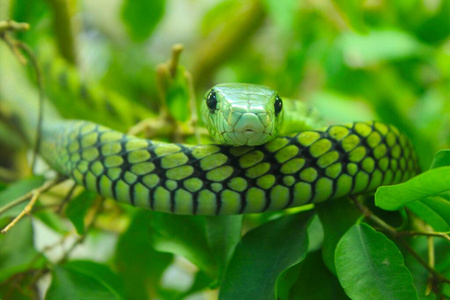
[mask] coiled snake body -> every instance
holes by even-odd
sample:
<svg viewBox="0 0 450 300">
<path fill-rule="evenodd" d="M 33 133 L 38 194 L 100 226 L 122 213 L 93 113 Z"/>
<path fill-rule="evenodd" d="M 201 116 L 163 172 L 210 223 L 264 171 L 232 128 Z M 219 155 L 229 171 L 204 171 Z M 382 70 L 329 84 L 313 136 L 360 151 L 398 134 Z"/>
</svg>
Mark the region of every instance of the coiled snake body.
<svg viewBox="0 0 450 300">
<path fill-rule="evenodd" d="M 40 154 L 54 169 L 100 195 L 157 211 L 184 214 L 208 215 L 254 213 L 282 209 L 375 190 L 378 186 L 401 182 L 413 176 L 418 168 L 416 158 L 410 141 L 394 127 L 377 122 L 356 122 L 351 124 L 330 126 L 322 129 L 302 131 L 296 134 L 275 137 L 280 129 L 273 121 L 280 116 L 290 120 L 287 126 L 294 130 L 298 124 L 292 114 L 283 116 L 277 107 L 278 97 L 275 92 L 267 97 L 273 101 L 266 112 L 259 110 L 256 116 L 264 125 L 243 126 L 228 113 L 222 113 L 231 123 L 222 128 L 235 126 L 241 131 L 237 134 L 227 131 L 232 137 L 222 137 L 224 143 L 243 145 L 239 147 L 221 144 L 213 145 L 191 145 L 164 143 L 129 136 L 97 124 L 85 121 L 47 120 L 43 123 Z M 233 94 L 227 94 L 226 85 L 221 85 L 207 93 L 203 114 L 222 112 L 219 102 Z M 23 112 L 18 114 L 26 124 L 22 127 L 29 132 L 35 125 L 36 119 Z M 260 98 L 258 90 L 245 84 L 245 97 L 253 101 Z M 15 90 L 8 94 L 8 82 L 1 87 L 4 91 L 3 99 L 13 94 L 19 98 L 22 90 Z M 247 114 L 240 101 L 238 112 L 241 117 Z M 254 132 L 255 126 L 263 128 L 265 132 L 259 136 Z M 250 110 L 258 104 L 247 103 L 245 108 Z M 307 117 L 300 122 L 304 126 L 308 121 Z M 236 86 L 228 86 L 236 94 Z"/>
</svg>

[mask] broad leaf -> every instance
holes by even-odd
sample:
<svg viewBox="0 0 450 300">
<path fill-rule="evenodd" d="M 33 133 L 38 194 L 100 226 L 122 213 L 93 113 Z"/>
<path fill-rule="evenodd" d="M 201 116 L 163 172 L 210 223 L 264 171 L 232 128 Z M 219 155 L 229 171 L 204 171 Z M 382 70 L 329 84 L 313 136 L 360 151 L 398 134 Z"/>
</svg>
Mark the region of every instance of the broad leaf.
<svg viewBox="0 0 450 300">
<path fill-rule="evenodd" d="M 296 265 L 288 269 L 282 274 L 277 282 L 277 291 L 278 299 L 283 300 L 302 300 L 309 299 L 313 300 L 318 299 L 348 299 L 343 289 L 340 285 L 338 280 L 328 269 L 324 264 L 320 251 L 315 251 L 308 254 L 304 260 Z"/>
<path fill-rule="evenodd" d="M 310 212 L 302 212 L 292 215 L 288 215 L 269 222 L 250 231 L 243 237 L 237 246 L 228 268 L 224 276 L 219 296 L 220 299 L 275 299 L 275 288 L 276 280 L 283 271 L 293 265 L 301 261 L 305 257 L 308 246 L 307 228 L 313 214 Z"/>
<path fill-rule="evenodd" d="M 242 223 L 242 215 L 233 215 L 229 216 L 218 216 L 206 217 L 206 230 L 207 240 L 211 250 L 215 254 L 219 268 L 219 280 L 220 280 L 232 254 L 241 237 Z"/>
<path fill-rule="evenodd" d="M 324 240 L 322 250 L 323 259 L 325 264 L 331 272 L 335 274 L 336 272 L 334 261 L 336 246 L 341 238 L 357 221 L 361 214 L 357 208 L 350 202 L 348 198 L 340 199 L 328 201 L 317 205 L 317 211 L 324 230 Z"/>
<path fill-rule="evenodd" d="M 381 299 L 401 299 L 408 300 L 417 299 L 417 294 L 412 282 L 412 278 L 411 274 L 404 264 L 404 260 L 400 251 L 392 241 L 366 224 L 360 224 L 352 227 L 342 238 L 338 244 L 335 254 L 335 261 L 336 269 L 339 280 L 347 295 L 353 299 L 372 299 L 376 300 Z"/>
<path fill-rule="evenodd" d="M 66 209 L 66 214 L 68 218 L 73 224 L 79 234 L 84 234 L 85 230 L 85 222 L 84 222 L 86 214 L 97 196 L 97 193 L 91 192 L 84 190 L 83 192 L 69 202 Z"/>
<path fill-rule="evenodd" d="M 143 41 L 149 37 L 162 17 L 163 17 L 166 0 L 142 0 L 138 1 L 128 0 L 124 0 L 122 6 L 121 17 L 124 22 L 130 36 L 137 41 Z"/>
<path fill-rule="evenodd" d="M 9 231 L 4 235 L 0 235 L 0 282 L 3 282 L 7 278 L 17 273 L 30 269 L 40 268 L 46 260 L 34 247 L 33 236 L 33 230 L 30 218 L 26 217 L 18 223 Z M 0 226 L 6 225 L 6 222 L 0 222 Z"/>
<path fill-rule="evenodd" d="M 162 213 L 151 212 L 150 225 L 150 240 L 155 249 L 162 252 L 166 252 L 176 254 L 186 258 L 196 265 L 211 277 L 216 277 L 218 270 L 217 262 L 215 254 L 211 250 L 206 236 L 205 219 L 203 216 L 193 216 L 173 215 Z"/>
<path fill-rule="evenodd" d="M 430 169 L 436 168 L 444 166 L 450 166 L 450 151 L 449 149 L 445 149 L 438 152 L 436 154 L 432 163 L 430 167 Z"/>
<path fill-rule="evenodd" d="M 366 35 L 360 35 L 353 33 L 347 33 L 342 36 L 340 43 L 346 63 L 353 67 L 360 67 L 380 63 L 384 61 L 403 59 L 424 54 L 424 47 L 412 36 L 409 33 L 397 30 L 380 30 L 378 31 L 372 31 Z M 379 46 L 383 44 L 383 48 Z"/>
<path fill-rule="evenodd" d="M 172 255 L 156 251 L 151 244 L 149 236 L 149 225 L 152 214 L 140 209 L 129 210 L 135 212 L 132 216 L 131 223 L 126 231 L 119 238 L 116 250 L 116 256 L 115 263 L 124 282 L 126 294 L 128 299 L 144 299 L 157 298 L 157 288 L 160 284 L 161 277 L 165 269 L 172 262 Z"/>
<path fill-rule="evenodd" d="M 450 201 L 442 197 L 429 197 L 420 201 L 416 201 L 408 204 L 407 207 L 423 220 L 430 225 L 437 231 L 450 231 Z"/>
<path fill-rule="evenodd" d="M 47 300 L 59 299 L 72 300 L 84 299 L 88 300 L 121 299 L 120 295 L 110 286 L 97 277 L 92 275 L 83 273 L 78 270 L 63 266 L 54 266 L 52 273 L 52 283 L 46 295 Z"/>
<path fill-rule="evenodd" d="M 411 202 L 419 200 L 429 196 L 432 196 L 445 191 L 450 190 L 450 166 L 447 166 L 429 170 L 413 178 L 406 182 L 400 184 L 389 186 L 383 186 L 377 189 L 375 196 L 375 204 L 385 210 L 396 210 Z"/>
</svg>

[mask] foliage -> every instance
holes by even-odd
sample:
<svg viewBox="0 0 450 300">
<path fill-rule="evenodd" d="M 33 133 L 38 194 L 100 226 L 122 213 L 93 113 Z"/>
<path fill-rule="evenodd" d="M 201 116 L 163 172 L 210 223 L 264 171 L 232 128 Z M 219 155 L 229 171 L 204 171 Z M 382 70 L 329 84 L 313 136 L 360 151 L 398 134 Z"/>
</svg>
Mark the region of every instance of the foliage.
<svg viewBox="0 0 450 300">
<path fill-rule="evenodd" d="M 450 297 L 450 185 L 450 36 L 450 1 L 395 0 L 389 1 L 336 0 L 332 1 L 219 0 L 215 1 L 166 0 L 107 1 L 12 0 L 0 2 L 0 21 L 8 18 L 30 24 L 31 29 L 14 36 L 28 44 L 37 55 L 46 84 L 45 93 L 65 118 L 89 119 L 125 132 L 142 119 L 160 114 L 170 120 L 157 130 L 160 139 L 171 140 L 181 137 L 175 126 L 188 131 L 182 141 L 195 142 L 187 117 L 196 113 L 189 100 L 201 101 L 204 91 L 214 83 L 238 81 L 263 84 L 277 88 L 282 95 L 301 99 L 317 107 L 327 123 L 374 119 L 393 124 L 410 137 L 415 146 L 423 173 L 402 184 L 379 188 L 376 194 L 337 200 L 280 212 L 226 217 L 175 216 L 133 208 L 75 189 L 71 198 L 70 185 L 61 185 L 41 196 L 30 217 L 25 217 L 0 239 L 0 299 L 35 299 L 38 292 L 47 299 L 190 299 L 253 299 L 442 299 Z M 13 120 L 0 118 L 0 215 L 2 229 L 25 205 L 5 210 L 9 203 L 43 184 L 43 177 L 27 177 L 26 157 L 21 144 L 9 137 L 17 136 Z M 161 64 L 169 58 L 172 45 L 181 42 L 186 47 L 179 64 L 173 61 Z"/>
</svg>

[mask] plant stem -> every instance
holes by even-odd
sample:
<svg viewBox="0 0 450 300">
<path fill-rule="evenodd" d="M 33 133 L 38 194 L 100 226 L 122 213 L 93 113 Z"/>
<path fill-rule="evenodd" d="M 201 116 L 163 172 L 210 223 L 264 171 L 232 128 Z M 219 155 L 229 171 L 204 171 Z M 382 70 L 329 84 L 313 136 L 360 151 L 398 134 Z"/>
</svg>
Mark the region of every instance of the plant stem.
<svg viewBox="0 0 450 300">
<path fill-rule="evenodd" d="M 59 183 L 65 179 L 61 177 L 57 178 L 49 181 L 40 187 L 36 189 L 35 189 L 28 193 L 7 204 L 0 208 L 0 215 L 6 211 L 19 204 L 26 201 L 30 198 L 36 193 L 42 193 L 48 190 Z"/>
<path fill-rule="evenodd" d="M 436 270 L 420 257 L 420 255 L 401 237 L 402 233 L 396 230 L 396 229 L 385 222 L 377 216 L 369 209 L 364 205 L 355 198 L 357 197 L 351 197 L 351 198 L 360 211 L 369 219 L 375 223 L 386 231 L 404 247 L 411 255 L 431 273 L 438 281 L 448 283 L 450 284 L 450 280 L 444 277 L 443 275 L 439 274 Z"/>
</svg>

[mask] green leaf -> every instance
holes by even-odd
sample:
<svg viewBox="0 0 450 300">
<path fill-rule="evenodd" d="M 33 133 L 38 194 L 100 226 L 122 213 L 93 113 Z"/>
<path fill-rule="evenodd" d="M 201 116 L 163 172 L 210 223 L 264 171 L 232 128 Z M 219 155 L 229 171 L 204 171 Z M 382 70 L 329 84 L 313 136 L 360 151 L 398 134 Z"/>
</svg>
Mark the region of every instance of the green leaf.
<svg viewBox="0 0 450 300">
<path fill-rule="evenodd" d="M 278 277 L 285 269 L 299 262 L 305 257 L 308 246 L 308 242 L 307 227 L 313 215 L 311 212 L 296 213 L 298 214 L 284 216 L 264 224 L 248 232 L 241 240 L 236 248 L 223 280 L 219 296 L 220 299 L 275 299 L 275 285 Z"/>
<path fill-rule="evenodd" d="M 0 282 L 3 282 L 7 278 L 17 273 L 30 269 L 37 269 L 41 267 L 46 260 L 44 256 L 40 255 L 38 251 L 34 247 L 33 234 L 33 230 L 30 218 L 26 217 L 18 223 L 5 235 L 0 235 Z M 1 227 L 7 224 L 3 222 L 0 222 Z"/>
<path fill-rule="evenodd" d="M 191 111 L 189 103 L 189 88 L 186 76 L 184 67 L 178 65 L 177 68 L 176 73 L 174 78 L 167 79 L 166 103 L 170 114 L 174 117 L 174 119 L 181 122 L 185 122 L 189 119 L 191 115 Z"/>
<path fill-rule="evenodd" d="M 432 196 L 445 191 L 450 190 L 450 166 L 431 169 L 413 178 L 406 182 L 400 184 L 389 186 L 383 186 L 378 188 L 375 195 L 375 204 L 385 210 L 396 210 L 411 202 L 419 200 L 429 196 Z"/>
<path fill-rule="evenodd" d="M 441 197 L 429 197 L 420 201 L 416 201 L 408 204 L 407 207 L 423 220 L 430 225 L 437 231 L 450 231 L 450 201 Z"/>
<path fill-rule="evenodd" d="M 88 300 L 113 299 L 121 299 L 120 295 L 110 286 L 96 276 L 93 276 L 65 266 L 54 266 L 52 273 L 52 283 L 46 295 L 46 299 L 50 300 L 57 299 L 73 300 L 84 299 Z"/>
<path fill-rule="evenodd" d="M 172 255 L 156 251 L 150 241 L 149 236 L 149 224 L 153 214 L 141 209 L 136 209 L 128 228 L 124 233 L 120 235 L 116 250 L 116 254 L 115 263 L 120 275 L 124 281 L 127 299 L 145 299 L 156 298 L 158 288 L 162 274 L 172 260 Z"/>
<path fill-rule="evenodd" d="M 69 202 L 66 209 L 66 213 L 67 217 L 72 223 L 80 235 L 84 234 L 85 230 L 85 223 L 84 221 L 86 214 L 96 198 L 98 194 L 84 190 L 83 192 Z"/>
<path fill-rule="evenodd" d="M 9 203 L 26 194 L 32 190 L 39 187 L 44 183 L 44 179 L 41 175 L 37 177 L 33 177 L 26 179 L 21 180 L 11 185 L 6 189 L 0 193 L 0 207 L 2 207 Z M 3 213 L 0 217 L 16 217 L 23 209 L 27 204 L 27 202 L 24 202 L 10 209 Z"/>
<path fill-rule="evenodd" d="M 450 166 L 450 149 L 447 149 L 437 152 L 432 163 L 430 167 L 430 169 L 446 166 Z"/>
<path fill-rule="evenodd" d="M 304 260 L 296 265 L 288 269 L 281 275 L 277 282 L 277 299 L 284 300 L 304 300 L 309 299 L 313 300 L 318 299 L 348 299 L 343 289 L 340 285 L 338 280 L 327 268 L 324 264 L 320 251 L 315 251 L 308 254 Z"/>
<path fill-rule="evenodd" d="M 208 243 L 212 252 L 215 254 L 219 268 L 219 280 L 220 280 L 230 259 L 233 252 L 241 237 L 242 223 L 242 215 L 232 215 L 230 216 L 218 216 L 206 217 L 206 232 Z"/>
<path fill-rule="evenodd" d="M 328 201 L 325 203 L 321 203 L 316 206 L 318 214 L 324 230 L 324 240 L 322 250 L 323 259 L 325 264 L 331 272 L 335 274 L 336 272 L 334 260 L 336 246 L 341 238 L 356 222 L 361 215 L 358 209 L 350 202 L 348 198 L 339 199 Z"/>
<path fill-rule="evenodd" d="M 423 45 L 421 44 L 412 36 L 409 33 L 397 30 L 381 30 L 377 31 L 372 31 L 366 35 L 360 35 L 353 33 L 347 33 L 342 36 L 340 42 L 345 60 L 347 64 L 353 67 L 357 67 L 366 66 L 379 63 L 385 61 L 404 59 L 426 53 Z"/>
<path fill-rule="evenodd" d="M 82 260 L 74 260 L 76 261 L 71 261 L 64 265 L 65 268 L 71 270 L 87 275 L 87 276 L 95 278 L 108 288 L 112 290 L 120 296 L 120 298 L 124 298 L 124 288 L 123 283 L 117 274 L 113 273 L 110 268 L 106 265 L 98 263 L 92 261 Z"/>
<path fill-rule="evenodd" d="M 211 250 L 206 235 L 205 217 L 201 216 L 170 215 L 170 214 L 150 212 L 152 216 L 150 223 L 150 239 L 155 249 L 162 252 L 166 252 L 176 254 L 186 258 L 196 265 L 211 277 L 216 277 L 218 270 L 217 262 L 215 254 Z"/>
<path fill-rule="evenodd" d="M 336 269 L 339 280 L 347 295 L 353 299 L 403 299 L 408 300 L 417 299 L 417 293 L 413 285 L 411 273 L 405 266 L 403 257 L 400 251 L 394 243 L 381 233 L 377 232 L 372 228 L 365 224 L 360 224 L 352 227 L 342 238 L 338 244 L 335 254 L 335 261 Z"/>
<path fill-rule="evenodd" d="M 363 0 L 333 0 L 333 2 L 339 9 L 344 18 L 354 30 L 358 31 L 363 33 L 367 31 L 367 30 L 364 24 L 362 7 L 363 5 Z"/>
<path fill-rule="evenodd" d="M 66 233 L 68 230 L 68 226 L 65 219 L 61 218 L 62 217 L 53 211 L 49 210 L 43 210 L 45 209 L 34 212 L 33 215 L 40 220 L 50 228 L 55 231 L 59 233 Z"/>
<path fill-rule="evenodd" d="M 156 26 L 163 17 L 165 8 L 165 0 L 142 0 L 138 1 L 132 0 L 125 0 L 122 5 L 121 14 L 122 19 L 131 38 L 139 42 L 146 40 L 151 34 L 156 27 Z"/>
</svg>

